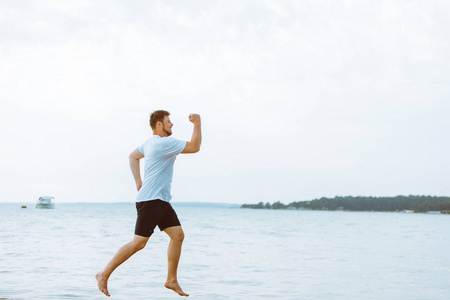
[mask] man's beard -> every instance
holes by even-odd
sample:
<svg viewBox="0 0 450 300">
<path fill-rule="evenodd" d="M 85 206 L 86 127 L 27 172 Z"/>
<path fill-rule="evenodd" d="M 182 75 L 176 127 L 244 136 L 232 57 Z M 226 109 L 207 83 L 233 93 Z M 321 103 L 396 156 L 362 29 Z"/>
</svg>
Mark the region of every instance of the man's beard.
<svg viewBox="0 0 450 300">
<path fill-rule="evenodd" d="M 163 130 L 162 128 L 163 132 L 167 135 L 165 136 L 168 136 L 172 135 L 172 132 L 168 130 L 163 126 Z"/>
</svg>

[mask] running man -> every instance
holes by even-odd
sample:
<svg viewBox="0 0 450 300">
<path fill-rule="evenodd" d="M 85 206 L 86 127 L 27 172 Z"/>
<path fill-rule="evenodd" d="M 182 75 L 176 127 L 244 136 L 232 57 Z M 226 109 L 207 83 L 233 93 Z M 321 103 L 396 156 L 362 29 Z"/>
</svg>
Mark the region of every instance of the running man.
<svg viewBox="0 0 450 300">
<path fill-rule="evenodd" d="M 194 153 L 199 152 L 202 138 L 201 133 L 201 120 L 198 114 L 189 114 L 189 121 L 194 124 L 193 134 L 189 142 L 182 141 L 171 137 L 173 125 L 169 119 L 170 112 L 159 110 L 153 112 L 150 117 L 150 125 L 154 135 L 132 152 L 129 157 L 130 167 L 135 180 L 138 193 L 136 201 L 137 216 L 134 239 L 121 247 L 104 269 L 95 276 L 97 280 L 99 290 L 109 297 L 110 295 L 107 288 L 107 281 L 113 271 L 134 254 L 145 247 L 156 226 L 170 236 L 170 241 L 167 254 L 168 258 L 168 274 L 165 287 L 174 291 L 182 296 L 189 296 L 179 285 L 177 277 L 177 270 L 181 252 L 184 235 L 181 225 L 175 212 L 169 202 L 171 198 L 171 184 L 173 176 L 173 168 L 176 157 L 181 153 Z M 139 160 L 145 157 L 144 182 L 141 181 Z"/>
</svg>

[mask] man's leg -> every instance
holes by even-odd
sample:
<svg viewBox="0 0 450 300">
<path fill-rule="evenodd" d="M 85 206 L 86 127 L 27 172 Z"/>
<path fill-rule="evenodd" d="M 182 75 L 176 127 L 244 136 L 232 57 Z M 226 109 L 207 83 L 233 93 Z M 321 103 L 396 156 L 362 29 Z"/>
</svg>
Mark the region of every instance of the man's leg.
<svg viewBox="0 0 450 300">
<path fill-rule="evenodd" d="M 113 271 L 120 265 L 124 262 L 134 254 L 140 250 L 144 248 L 149 238 L 150 237 L 146 237 L 135 235 L 133 240 L 120 248 L 105 268 L 95 276 L 98 282 L 99 290 L 109 297 L 110 295 L 107 289 L 107 283 L 108 279 Z"/>
<path fill-rule="evenodd" d="M 178 263 L 181 255 L 182 243 L 184 239 L 184 233 L 181 226 L 172 226 L 163 230 L 171 238 L 167 253 L 168 257 L 168 273 L 167 280 L 165 284 L 165 287 L 173 290 L 182 296 L 189 296 L 188 294 L 184 293 L 179 284 L 178 285 L 177 274 Z"/>
</svg>

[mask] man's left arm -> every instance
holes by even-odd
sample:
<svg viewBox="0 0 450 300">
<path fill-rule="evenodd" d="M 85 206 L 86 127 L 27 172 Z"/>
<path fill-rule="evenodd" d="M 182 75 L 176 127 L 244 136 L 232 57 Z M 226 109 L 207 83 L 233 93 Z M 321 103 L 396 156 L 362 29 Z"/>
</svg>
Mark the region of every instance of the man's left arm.
<svg viewBox="0 0 450 300">
<path fill-rule="evenodd" d="M 137 190 L 139 191 L 142 186 L 142 182 L 140 172 L 140 160 L 145 156 L 136 148 L 129 156 L 129 162 L 130 166 L 134 179 L 136 183 Z"/>
</svg>

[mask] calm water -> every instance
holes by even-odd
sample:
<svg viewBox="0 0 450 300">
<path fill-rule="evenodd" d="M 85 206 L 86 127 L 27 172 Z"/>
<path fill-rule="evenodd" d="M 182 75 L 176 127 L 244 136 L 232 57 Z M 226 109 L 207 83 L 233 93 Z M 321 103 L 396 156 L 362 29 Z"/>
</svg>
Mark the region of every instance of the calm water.
<svg viewBox="0 0 450 300">
<path fill-rule="evenodd" d="M 177 211 L 184 228 L 186 237 L 179 269 L 179 281 L 184 290 L 191 294 L 190 299 L 445 299 L 450 299 L 450 215 L 301 211 L 279 211 L 220 208 L 177 207 Z M 135 217 L 134 205 L 57 204 L 55 210 L 20 209 L 18 204 L 0 204 L 0 298 L 19 299 L 108 299 L 98 291 L 94 275 L 105 265 L 120 246 L 133 237 Z M 181 299 L 175 293 L 164 288 L 166 272 L 166 248 L 169 238 L 157 230 L 145 248 L 117 269 L 110 279 L 109 290 L 113 299 Z"/>
</svg>

